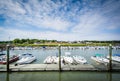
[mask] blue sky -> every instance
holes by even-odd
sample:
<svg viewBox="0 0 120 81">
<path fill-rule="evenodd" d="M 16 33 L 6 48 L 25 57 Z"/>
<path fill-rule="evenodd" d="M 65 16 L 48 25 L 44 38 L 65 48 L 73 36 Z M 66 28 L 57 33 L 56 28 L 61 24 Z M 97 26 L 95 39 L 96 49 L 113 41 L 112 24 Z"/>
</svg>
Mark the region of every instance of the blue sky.
<svg viewBox="0 0 120 81">
<path fill-rule="evenodd" d="M 120 0 L 0 0 L 0 41 L 7 40 L 11 39 L 12 40 L 16 38 L 21 38 L 19 39 L 25 38 L 36 39 L 63 40 L 67 41 L 82 40 L 120 40 Z"/>
</svg>

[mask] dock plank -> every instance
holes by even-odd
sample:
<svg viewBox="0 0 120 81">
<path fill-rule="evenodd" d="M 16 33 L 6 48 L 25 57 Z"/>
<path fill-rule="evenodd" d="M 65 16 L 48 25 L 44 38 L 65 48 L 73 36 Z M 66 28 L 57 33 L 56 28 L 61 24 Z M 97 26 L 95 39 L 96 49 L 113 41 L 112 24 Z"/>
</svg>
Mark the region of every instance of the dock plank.
<svg viewBox="0 0 120 81">
<path fill-rule="evenodd" d="M 28 64 L 18 65 L 16 66 L 12 64 L 10 64 L 10 71 L 59 71 L 59 64 Z M 64 71 L 103 71 L 107 70 L 105 71 L 109 70 L 105 68 L 99 66 L 99 68 L 93 65 L 89 64 L 80 64 L 76 65 L 68 64 L 63 65 L 65 64 L 61 64 L 61 70 Z M 4 65 L 0 65 L 0 71 L 6 71 L 6 66 Z M 120 65 L 115 65 L 113 68 L 113 70 L 120 70 Z"/>
</svg>

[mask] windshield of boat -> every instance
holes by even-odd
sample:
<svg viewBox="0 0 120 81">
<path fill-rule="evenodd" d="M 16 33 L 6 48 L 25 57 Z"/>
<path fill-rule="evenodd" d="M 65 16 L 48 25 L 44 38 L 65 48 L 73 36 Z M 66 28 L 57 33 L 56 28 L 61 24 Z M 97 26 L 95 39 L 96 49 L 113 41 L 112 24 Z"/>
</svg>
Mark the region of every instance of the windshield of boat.
<svg viewBox="0 0 120 81">
<path fill-rule="evenodd" d="M 31 56 L 33 54 L 27 54 L 29 53 L 25 54 L 22 54 L 22 56 Z"/>
</svg>

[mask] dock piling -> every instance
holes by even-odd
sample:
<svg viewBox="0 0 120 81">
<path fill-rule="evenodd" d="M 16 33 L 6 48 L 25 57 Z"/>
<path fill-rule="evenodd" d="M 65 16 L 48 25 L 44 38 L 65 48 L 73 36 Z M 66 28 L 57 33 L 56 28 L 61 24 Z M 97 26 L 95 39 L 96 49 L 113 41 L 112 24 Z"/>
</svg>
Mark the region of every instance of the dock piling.
<svg viewBox="0 0 120 81">
<path fill-rule="evenodd" d="M 109 69 L 108 69 L 111 73 L 112 69 L 112 45 L 110 43 L 109 48 Z"/>
<path fill-rule="evenodd" d="M 9 72 L 9 47 L 11 46 L 8 45 L 6 46 L 7 50 L 7 72 Z"/>
<path fill-rule="evenodd" d="M 61 47 L 59 43 L 58 47 L 59 53 L 59 71 L 61 71 Z"/>
</svg>

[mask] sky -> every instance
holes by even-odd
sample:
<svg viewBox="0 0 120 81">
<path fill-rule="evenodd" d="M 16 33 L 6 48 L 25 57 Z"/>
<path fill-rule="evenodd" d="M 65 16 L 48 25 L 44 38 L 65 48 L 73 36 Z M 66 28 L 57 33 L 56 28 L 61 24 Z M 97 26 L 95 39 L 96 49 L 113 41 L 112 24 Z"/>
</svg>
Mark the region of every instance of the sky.
<svg viewBox="0 0 120 81">
<path fill-rule="evenodd" d="M 87 40 L 120 40 L 120 0 L 0 0 L 0 41 L 3 41 L 12 40 L 16 38 L 25 39 L 29 38 L 30 39 L 45 39 L 52 40 L 69 41 L 73 41 L 78 40 L 76 41 Z"/>
</svg>

